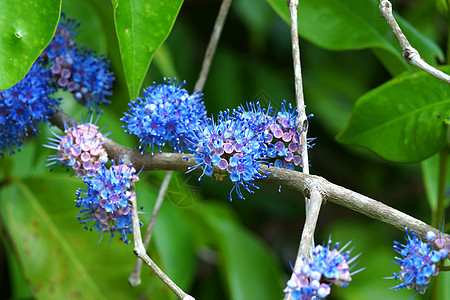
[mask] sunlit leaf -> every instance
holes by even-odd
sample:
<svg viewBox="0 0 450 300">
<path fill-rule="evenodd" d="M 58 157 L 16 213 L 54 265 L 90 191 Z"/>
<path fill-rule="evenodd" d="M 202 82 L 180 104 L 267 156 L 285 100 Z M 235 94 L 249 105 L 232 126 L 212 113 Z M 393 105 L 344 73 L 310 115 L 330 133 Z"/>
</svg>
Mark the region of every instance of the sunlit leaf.
<svg viewBox="0 0 450 300">
<path fill-rule="evenodd" d="M 312 0 L 299 1 L 298 16 L 298 26 L 300 35 L 315 44 L 326 49 L 335 50 L 363 49 L 368 48 L 384 50 L 383 54 L 395 57 L 395 59 L 381 57 L 382 63 L 389 62 L 388 69 L 395 74 L 410 68 L 401 55 L 401 49 L 394 35 L 384 19 L 380 17 L 378 6 L 380 1 L 370 0 L 324 0 L 319 2 Z M 443 58 L 442 52 L 437 45 L 400 17 L 396 16 L 397 21 L 414 47 L 418 49 L 422 57 L 431 64 L 435 64 L 436 57 Z M 278 14 L 289 24 L 289 11 L 285 0 L 267 0 Z"/>
<path fill-rule="evenodd" d="M 155 53 L 162 44 L 169 34 L 172 28 L 182 4 L 182 0 L 165 1 L 153 0 L 113 0 L 115 25 L 126 79 L 129 91 L 129 95 L 132 100 L 137 98 L 142 83 L 146 74 L 152 58 Z"/>
<path fill-rule="evenodd" d="M 418 162 L 435 154 L 445 145 L 447 137 L 447 129 L 443 121 L 450 116 L 450 86 L 446 83 L 435 78 L 426 73 L 419 71 L 419 72 L 404 74 L 395 78 L 361 97 L 354 106 L 351 116 L 346 128 L 336 138 L 342 143 L 358 145 L 369 149 L 387 160 L 398 162 Z M 444 70 L 449 71 L 448 67 Z"/>
<path fill-rule="evenodd" d="M 0 6 L 0 90 L 7 89 L 11 87 L 23 78 L 31 67 L 40 54 L 51 40 L 55 31 L 59 18 L 60 12 L 61 0 L 36 0 L 32 1 L 28 0 L 19 1 L 11 0 L 1 0 Z"/>
</svg>

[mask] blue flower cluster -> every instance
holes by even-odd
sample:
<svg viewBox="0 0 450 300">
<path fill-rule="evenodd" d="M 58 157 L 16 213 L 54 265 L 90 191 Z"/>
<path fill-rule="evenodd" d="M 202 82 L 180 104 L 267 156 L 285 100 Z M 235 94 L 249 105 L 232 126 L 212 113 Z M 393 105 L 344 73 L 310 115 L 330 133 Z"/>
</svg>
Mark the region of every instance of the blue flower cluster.
<svg viewBox="0 0 450 300">
<path fill-rule="evenodd" d="M 36 61 L 33 65 L 27 75 L 15 85 L 9 89 L 0 91 L 0 155 L 4 156 L 5 153 L 12 155 L 14 152 L 13 148 L 16 147 L 20 150 L 24 138 L 30 135 L 36 135 L 38 132 L 39 121 L 47 121 L 50 115 L 54 113 L 54 107 L 59 104 L 59 100 L 49 96 L 56 90 L 49 82 L 51 75 L 50 71 L 41 66 L 40 61 Z"/>
<path fill-rule="evenodd" d="M 202 167 L 203 173 L 199 180 L 205 175 L 212 176 L 214 166 L 226 171 L 230 174 L 230 178 L 234 185 L 230 193 L 229 200 L 234 190 L 240 199 L 244 199 L 241 187 L 253 194 L 252 188 L 258 188 L 251 182 L 267 177 L 268 173 L 263 172 L 260 168 L 261 163 L 289 169 L 293 169 L 301 164 L 301 151 L 300 134 L 296 131 L 295 120 L 297 116 L 297 111 L 283 101 L 281 110 L 274 114 L 270 107 L 266 110 L 261 108 L 259 103 L 247 103 L 247 109 L 240 107 L 232 111 L 228 110 L 220 113 L 217 121 L 210 119 L 201 122 L 196 142 L 192 149 L 196 165 L 191 167 L 189 171 Z"/>
<path fill-rule="evenodd" d="M 338 251 L 339 243 L 337 243 L 331 248 L 331 239 L 326 247 L 319 245 L 313 250 L 311 260 L 302 257 L 303 262 L 299 273 L 294 272 L 291 278 L 288 282 L 284 292 L 291 295 L 294 300 L 306 300 L 320 298 L 326 298 L 330 293 L 330 285 L 335 284 L 343 288 L 347 287 L 352 278 L 350 277 L 363 269 L 350 273 L 350 271 L 356 264 L 351 265 L 360 255 L 350 258 L 350 250 L 344 252 L 345 248 L 351 243 L 348 243 Z"/>
<path fill-rule="evenodd" d="M 132 224 L 131 207 L 129 201 L 130 197 L 135 196 L 129 190 L 132 182 L 140 181 L 133 166 L 126 165 L 122 163 L 112 166 L 108 169 L 103 163 L 98 170 L 91 171 L 83 178 L 83 182 L 87 185 L 87 188 L 79 189 L 77 193 L 76 207 L 81 208 L 78 218 L 81 224 L 85 224 L 85 228 L 88 229 L 87 225 L 92 221 L 95 223 L 92 226 L 102 234 L 101 240 L 106 232 L 111 233 L 111 240 L 114 235 L 114 232 L 118 232 L 122 241 L 129 244 L 128 234 L 132 234 Z"/>
<path fill-rule="evenodd" d="M 129 105 L 129 113 L 124 113 L 124 117 L 120 120 L 125 124 L 123 127 L 126 133 L 137 136 L 140 140 L 140 144 L 139 148 L 144 152 L 147 147 L 151 147 L 151 152 L 153 153 L 155 145 L 160 149 L 167 144 L 171 146 L 175 152 L 183 152 L 188 150 L 188 146 L 196 136 L 194 131 L 198 130 L 199 120 L 206 118 L 206 112 L 205 107 L 202 101 L 202 94 L 196 92 L 191 95 L 182 87 L 186 82 L 179 83 L 177 80 L 165 79 L 163 84 L 155 84 L 143 90 L 144 97 L 131 102 Z"/>
<path fill-rule="evenodd" d="M 259 103 L 248 103 L 247 108 L 239 107 L 233 111 L 227 110 L 219 113 L 217 121 L 212 118 L 206 118 L 206 113 L 201 94 L 197 92 L 191 95 L 181 87 L 184 83 L 180 84 L 175 80 L 165 79 L 163 84 L 156 84 L 143 90 L 144 98 L 139 98 L 129 104 L 129 112 L 124 113 L 122 120 L 126 134 L 138 136 L 140 143 L 139 148 L 144 152 L 149 146 L 153 155 L 155 144 L 160 152 L 167 143 L 175 152 L 183 152 L 188 151 L 194 154 L 195 165 L 190 168 L 188 172 L 201 167 L 203 172 L 199 180 L 205 175 L 212 177 L 214 167 L 227 171 L 233 184 L 229 197 L 231 201 L 233 192 L 237 193 L 238 198 L 243 199 L 242 188 L 251 193 L 258 188 L 253 182 L 267 177 L 268 173 L 262 171 L 260 167 L 261 163 L 289 169 L 294 169 L 302 164 L 300 135 L 297 131 L 295 122 L 298 114 L 297 110 L 283 100 L 281 109 L 274 113 L 270 107 L 266 110 L 262 108 Z M 311 147 L 310 142 L 314 139 L 308 139 L 307 146 Z"/>
<path fill-rule="evenodd" d="M 92 110 L 98 110 L 99 105 L 109 103 L 108 97 L 112 96 L 112 83 L 114 80 L 114 74 L 109 70 L 110 64 L 103 55 L 98 56 L 92 51 L 80 47 L 73 41 L 79 24 L 72 19 L 67 19 L 63 13 L 53 39 L 41 55 L 48 66 L 50 66 L 53 77 L 59 88 L 70 91 L 79 103 L 86 106 Z"/>
<path fill-rule="evenodd" d="M 385 279 L 399 279 L 403 282 L 391 288 L 398 290 L 406 287 L 408 289 L 415 289 L 419 294 L 424 294 L 427 288 L 431 276 L 436 276 L 439 272 L 438 263 L 448 258 L 450 243 L 447 235 L 440 234 L 443 236 L 438 238 L 435 233 L 431 232 L 427 233 L 427 238 L 428 242 L 423 242 L 419 236 L 411 230 L 409 232 L 405 228 L 406 236 L 406 244 L 402 244 L 394 240 L 394 250 L 402 257 L 395 257 L 395 263 L 401 267 L 401 271 L 393 274 L 393 277 L 388 277 Z M 433 242 L 438 244 L 444 240 L 442 247 L 438 250 L 434 250 Z"/>
</svg>

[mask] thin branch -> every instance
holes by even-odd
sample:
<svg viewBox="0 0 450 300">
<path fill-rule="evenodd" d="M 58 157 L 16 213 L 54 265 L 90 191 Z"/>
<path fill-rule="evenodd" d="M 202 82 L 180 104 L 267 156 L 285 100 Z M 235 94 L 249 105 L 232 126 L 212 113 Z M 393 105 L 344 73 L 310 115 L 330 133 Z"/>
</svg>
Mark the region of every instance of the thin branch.
<svg viewBox="0 0 450 300">
<path fill-rule="evenodd" d="M 289 7 L 291 32 L 292 48 L 293 64 L 294 68 L 295 84 L 296 99 L 298 115 L 296 120 L 297 130 L 301 135 L 302 163 L 302 172 L 308 174 L 309 174 L 309 164 L 307 148 L 307 138 L 308 120 L 306 115 L 303 90 L 301 69 L 300 54 L 297 20 L 298 0 L 288 0 L 287 2 Z"/>
<path fill-rule="evenodd" d="M 392 5 L 390 1 L 384 0 L 380 0 L 379 10 L 381 14 L 386 20 L 393 32 L 397 38 L 402 48 L 402 55 L 409 64 L 413 65 L 435 77 L 447 83 L 450 83 L 450 76 L 435 68 L 430 65 L 421 58 L 419 52 L 414 48 L 411 45 L 399 26 L 394 17 L 392 11 Z"/>
<path fill-rule="evenodd" d="M 300 271 L 302 262 L 301 257 L 306 253 L 310 254 L 311 251 L 314 247 L 314 235 L 316 226 L 322 203 L 322 196 L 318 186 L 312 190 L 310 195 L 306 195 L 307 198 L 310 198 L 310 202 L 308 214 L 306 216 L 305 223 L 301 237 L 300 245 L 297 256 L 297 259 L 295 263 L 294 270 L 298 274 Z M 310 257 L 310 255 L 307 256 Z"/>
<path fill-rule="evenodd" d="M 309 175 L 309 165 L 307 139 L 308 121 L 305 108 L 301 69 L 300 52 L 298 29 L 298 0 L 288 0 L 287 3 L 289 9 L 292 47 L 293 64 L 294 70 L 296 99 L 298 115 L 296 121 L 297 130 L 300 134 L 302 164 L 302 172 Z M 306 217 L 294 269 L 295 273 L 300 270 L 302 262 L 302 256 L 309 258 L 311 251 L 314 246 L 314 235 L 318 217 L 322 203 L 322 197 L 316 188 L 310 190 L 311 195 L 305 195 L 305 207 Z M 283 299 L 291 299 L 291 295 L 287 293 Z"/>
<path fill-rule="evenodd" d="M 182 300 L 193 300 L 196 299 L 187 294 L 172 281 L 153 261 L 148 255 L 144 246 L 142 240 L 138 215 L 137 208 L 135 189 L 134 183 L 131 183 L 130 192 L 133 194 L 130 198 L 132 217 L 133 232 L 134 242 L 134 252 L 136 256 L 144 261 L 163 282 Z"/>
<path fill-rule="evenodd" d="M 217 17 L 214 26 L 211 36 L 202 65 L 199 77 L 195 85 L 194 91 L 199 91 L 203 90 L 209 71 L 212 60 L 214 56 L 217 45 L 223 28 L 225 21 L 227 15 L 231 4 L 231 0 L 223 0 Z"/>
<path fill-rule="evenodd" d="M 144 248 L 147 249 L 150 242 L 153 229 L 156 222 L 157 218 L 168 188 L 173 172 L 174 171 L 167 171 L 160 188 L 157 198 L 156 202 L 153 209 L 151 218 L 148 225 L 144 238 L 143 243 Z M 143 260 L 138 258 L 131 274 L 128 279 L 129 284 L 133 287 L 137 286 L 142 282 L 140 277 Z"/>
<path fill-rule="evenodd" d="M 261 170 L 270 174 L 267 178 L 262 181 L 298 191 L 306 195 L 317 187 L 321 187 L 319 190 L 325 204 L 326 201 L 332 202 L 393 226 L 402 231 L 407 227 L 417 233 L 423 238 L 428 231 L 432 231 L 439 235 L 439 230 L 425 223 L 380 202 L 340 186 L 334 184 L 319 176 L 311 175 L 296 171 L 270 166 L 260 165 Z M 153 170 L 165 170 L 180 171 L 187 172 L 188 168 L 195 165 L 193 155 L 174 153 L 157 153 L 152 155 L 149 153 L 141 154 L 139 149 L 129 148 L 109 140 L 104 145 L 109 157 L 114 158 L 120 157 L 128 159 L 133 162 L 134 169 Z M 66 118 L 70 122 L 70 118 L 60 110 L 51 117 L 51 122 L 64 130 L 62 118 Z M 218 167 L 214 167 L 214 173 L 221 174 L 226 174 L 227 170 L 222 170 Z M 198 168 L 192 172 L 202 172 Z"/>
</svg>

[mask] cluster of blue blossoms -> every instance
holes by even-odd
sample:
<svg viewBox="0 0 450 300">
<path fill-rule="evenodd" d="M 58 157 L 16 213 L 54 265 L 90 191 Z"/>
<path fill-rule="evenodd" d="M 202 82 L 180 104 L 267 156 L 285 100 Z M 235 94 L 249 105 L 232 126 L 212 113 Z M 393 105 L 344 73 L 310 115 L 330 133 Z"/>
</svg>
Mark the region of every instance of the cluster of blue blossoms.
<svg viewBox="0 0 450 300">
<path fill-rule="evenodd" d="M 99 169 L 94 171 L 83 177 L 83 181 L 88 187 L 77 191 L 77 195 L 76 206 L 81 208 L 78 218 L 82 224 L 86 224 L 85 228 L 88 229 L 87 224 L 93 222 L 93 227 L 103 235 L 106 233 L 111 233 L 111 240 L 114 235 L 114 232 L 118 232 L 122 241 L 129 244 L 128 234 L 133 234 L 132 225 L 131 206 L 128 200 L 135 196 L 129 191 L 132 182 L 140 181 L 132 165 L 129 166 L 122 163 L 115 165 L 113 160 L 112 165 L 109 169 L 103 163 Z"/>
<path fill-rule="evenodd" d="M 206 110 L 202 100 L 203 94 L 196 92 L 190 95 L 183 87 L 186 83 L 184 82 L 180 83 L 177 80 L 165 79 L 163 84 L 155 84 L 143 90 L 143 97 L 129 103 L 129 113 L 124 113 L 124 117 L 120 120 L 126 124 L 123 127 L 128 134 L 138 136 L 140 143 L 139 148 L 144 152 L 149 146 L 153 154 L 155 144 L 160 152 L 166 144 L 171 146 L 173 151 L 182 153 L 187 150 L 195 137 L 194 133 L 198 130 L 199 120 L 206 118 Z"/>
<path fill-rule="evenodd" d="M 194 153 L 195 166 L 191 167 L 189 171 L 202 167 L 203 171 L 199 181 L 203 175 L 212 176 L 214 167 L 227 171 L 234 185 L 229 196 L 235 191 L 240 199 L 244 199 L 241 187 L 252 193 L 251 188 L 257 188 L 253 181 L 265 178 L 268 174 L 259 169 L 261 163 L 291 169 L 302 164 L 300 135 L 297 131 L 295 123 L 297 112 L 292 106 L 283 101 L 281 110 L 274 113 L 270 107 L 266 110 L 261 108 L 259 104 L 248 103 L 247 109 L 240 107 L 232 111 L 228 110 L 220 113 L 216 122 L 213 118 L 206 118 L 206 111 L 202 100 L 202 95 L 197 92 L 191 95 L 174 80 L 167 79 L 161 86 L 156 84 L 144 90 L 144 96 L 129 104 L 129 110 L 121 120 L 125 123 L 123 127 L 126 133 L 138 136 L 140 143 L 139 147 L 143 152 L 150 146 L 152 154 L 156 145 L 160 152 L 167 143 L 176 152 L 189 152 Z"/>
<path fill-rule="evenodd" d="M 112 94 L 112 83 L 114 80 L 114 74 L 109 71 L 110 65 L 109 61 L 102 55 L 98 56 L 92 51 L 77 45 L 74 41 L 79 24 L 72 19 L 67 19 L 63 13 L 53 39 L 41 55 L 41 56 L 51 70 L 53 77 L 59 88 L 70 91 L 79 103 L 88 107 L 89 109 L 98 111 L 99 104 L 110 104 L 108 99 Z"/>
<path fill-rule="evenodd" d="M 350 266 L 359 256 L 359 254 L 350 259 L 350 254 L 351 250 L 343 251 L 350 243 L 338 250 L 339 245 L 337 242 L 332 248 L 330 239 L 326 247 L 319 245 L 315 247 L 309 260 L 302 256 L 302 265 L 299 273 L 294 272 L 291 278 L 287 283 L 287 286 L 284 291 L 286 294 L 290 294 L 292 299 L 297 300 L 322 299 L 327 297 L 331 291 L 330 286 L 333 284 L 343 288 L 347 287 L 349 283 L 352 279 L 351 276 L 363 270 L 363 268 L 351 273 L 349 272 L 353 269 L 356 263 Z"/>
<path fill-rule="evenodd" d="M 398 279 L 403 282 L 391 288 L 398 290 L 404 288 L 416 290 L 419 294 L 424 294 L 429 286 L 430 277 L 438 275 L 439 271 L 439 265 L 449 258 L 450 244 L 450 236 L 442 233 L 437 234 L 431 231 L 426 234 L 426 242 L 422 241 L 420 237 L 410 229 L 409 233 L 406 228 L 406 244 L 402 244 L 396 241 L 394 243 L 394 250 L 402 257 L 396 257 L 394 263 L 401 267 L 401 271 L 393 274 L 393 276 L 385 279 Z"/>
<path fill-rule="evenodd" d="M 295 122 L 298 112 L 290 105 L 283 101 L 280 111 L 274 113 L 270 107 L 266 110 L 261 108 L 259 103 L 247 103 L 247 109 L 240 107 L 232 111 L 228 110 L 220 113 L 216 122 L 212 119 L 207 119 L 203 121 L 197 134 L 197 138 L 191 149 L 194 153 L 195 166 L 191 167 L 190 171 L 199 167 L 203 168 L 203 175 L 212 176 L 214 166 L 226 171 L 230 174 L 230 178 L 234 185 L 230 193 L 230 200 L 234 189 L 240 199 L 244 199 L 241 187 L 253 194 L 252 188 L 257 188 L 253 181 L 267 177 L 268 173 L 261 170 L 260 163 L 288 169 L 293 169 L 302 164 L 300 135 L 297 131 Z M 308 139 L 308 147 L 312 147 L 309 143 L 312 139 Z"/>
<path fill-rule="evenodd" d="M 78 219 L 86 229 L 95 229 L 101 233 L 101 241 L 105 233 L 110 233 L 112 238 L 117 231 L 122 241 L 129 243 L 127 235 L 132 233 L 132 224 L 131 207 L 128 201 L 134 195 L 130 192 L 131 182 L 140 181 L 134 168 L 121 162 L 117 166 L 112 160 L 112 167 L 107 167 L 109 162 L 107 153 L 103 145 L 107 140 L 107 134 L 102 134 L 92 116 L 80 124 L 73 121 L 71 127 L 65 122 L 65 135 L 54 134 L 55 138 L 49 138 L 50 142 L 46 147 L 57 150 L 57 154 L 50 156 L 48 165 L 59 164 L 68 168 L 72 168 L 77 177 L 83 177 L 83 182 L 88 186 L 77 191 L 76 207 L 80 208 Z"/>
<path fill-rule="evenodd" d="M 0 155 L 4 156 L 5 152 L 10 155 L 14 154 L 14 147 L 21 148 L 24 138 L 30 135 L 36 135 L 39 131 L 39 122 L 48 120 L 49 116 L 53 114 L 55 107 L 59 104 L 59 100 L 49 96 L 55 91 L 55 86 L 48 83 L 51 76 L 50 70 L 46 69 L 39 63 L 35 63 L 31 68 L 26 77 L 9 89 L 0 91 Z"/>
<path fill-rule="evenodd" d="M 0 92 L 0 155 L 8 154 L 12 155 L 16 147 L 19 152 L 24 140 L 27 136 L 35 135 L 39 132 L 38 127 L 40 121 L 47 121 L 57 108 L 61 100 L 51 96 L 58 89 L 64 89 L 70 91 L 79 102 L 93 110 L 97 110 L 99 105 L 109 101 L 105 98 L 110 96 L 114 77 L 109 70 L 109 62 L 102 56 L 96 56 L 93 52 L 78 46 L 73 40 L 78 23 L 71 19 L 66 19 L 63 13 L 58 26 L 54 38 L 33 65 L 26 76 L 14 86 L 6 90 Z"/>
</svg>

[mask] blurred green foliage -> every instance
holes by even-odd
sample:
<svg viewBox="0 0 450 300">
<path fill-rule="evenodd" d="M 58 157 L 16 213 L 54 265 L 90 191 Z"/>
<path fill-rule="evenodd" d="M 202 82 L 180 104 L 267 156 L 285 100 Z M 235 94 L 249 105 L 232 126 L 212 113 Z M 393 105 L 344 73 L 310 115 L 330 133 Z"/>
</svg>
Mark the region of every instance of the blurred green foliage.
<svg viewBox="0 0 450 300">
<path fill-rule="evenodd" d="M 357 99 L 380 98 L 379 88 L 367 94 L 371 90 L 382 85 L 395 85 L 398 80 L 417 76 L 427 78 L 428 74 L 419 74 L 401 59 L 401 50 L 385 22 L 379 15 L 376 1 L 304 1 L 300 5 L 301 52 L 307 114 L 314 113 L 308 135 L 317 137 L 316 145 L 310 152 L 311 172 L 343 186 L 374 198 L 427 222 L 431 220 L 431 207 L 435 210 L 437 158 L 422 162 L 424 185 L 418 164 L 399 164 L 387 162 L 367 150 L 338 144 L 334 137 L 344 129 Z M 304 219 L 303 197 L 296 192 L 262 184 L 256 194 L 246 195 L 246 201 L 226 201 L 232 183 L 208 179 L 198 182 L 195 174 L 176 174 L 172 179 L 166 199 L 155 227 L 149 254 L 175 282 L 198 299 L 280 299 L 286 281 L 291 272 L 290 263 L 294 263 Z M 1 245 L 0 250 L 1 279 L 0 298 L 41 299 L 80 297 L 84 299 L 104 298 L 113 299 L 175 299 L 174 295 L 148 269 L 144 269 L 141 287 L 130 288 L 126 281 L 136 259 L 130 246 L 113 239 L 108 247 L 108 235 L 99 245 L 96 233 L 85 231 L 75 218 L 77 211 L 73 203 L 76 189 L 83 186 L 82 181 L 55 167 L 52 173 L 44 166 L 49 150 L 41 146 L 55 127 L 42 126 L 42 135 L 28 141 L 22 152 L 12 157 L 0 158 L 0 180 L 12 180 L 0 188 Z M 295 103 L 289 26 L 286 22 L 285 0 L 241 0 L 233 2 L 203 93 L 209 115 L 253 100 L 279 108 L 282 99 Z M 397 271 L 397 267 L 388 261 L 393 259 L 392 240 L 403 241 L 403 233 L 334 204 L 323 206 L 317 229 L 316 242 L 326 241 L 331 233 L 333 241 L 353 241 L 354 253 L 362 252 L 359 267 L 366 267 L 346 289 L 332 288 L 332 299 L 409 299 L 413 291 L 387 291 L 395 282 L 381 279 Z M 182 6 L 174 24 L 167 20 L 166 29 L 173 28 L 163 46 L 157 50 L 143 83 L 143 88 L 166 77 L 176 76 L 187 81 L 188 91 L 193 89 L 221 1 L 187 0 Z M 82 23 L 77 41 L 107 56 L 116 75 L 112 104 L 105 108 L 99 122 L 100 127 L 106 125 L 115 141 L 130 147 L 137 147 L 137 140 L 123 133 L 119 119 L 127 108 L 130 97 L 123 65 L 124 46 L 119 47 L 114 20 L 113 2 L 120 5 L 121 1 L 95 0 L 63 0 L 62 11 Z M 400 23 L 413 44 L 431 64 L 436 65 L 444 60 L 440 48 L 445 42 L 446 21 L 438 13 L 435 0 L 409 2 L 405 5 L 393 0 L 394 7 L 403 18 Z M 137 185 L 139 205 L 148 213 L 139 215 L 146 225 L 164 172 L 141 173 L 141 181 Z M 62 92 L 64 110 L 77 119 L 87 112 L 68 95 Z M 136 42 L 146 41 L 153 28 L 145 28 Z M 151 58 L 147 56 L 139 67 L 144 68 Z M 133 90 L 140 84 L 138 74 Z M 385 82 L 406 71 L 390 83 Z M 439 151 L 438 145 L 430 155 Z"/>
</svg>

